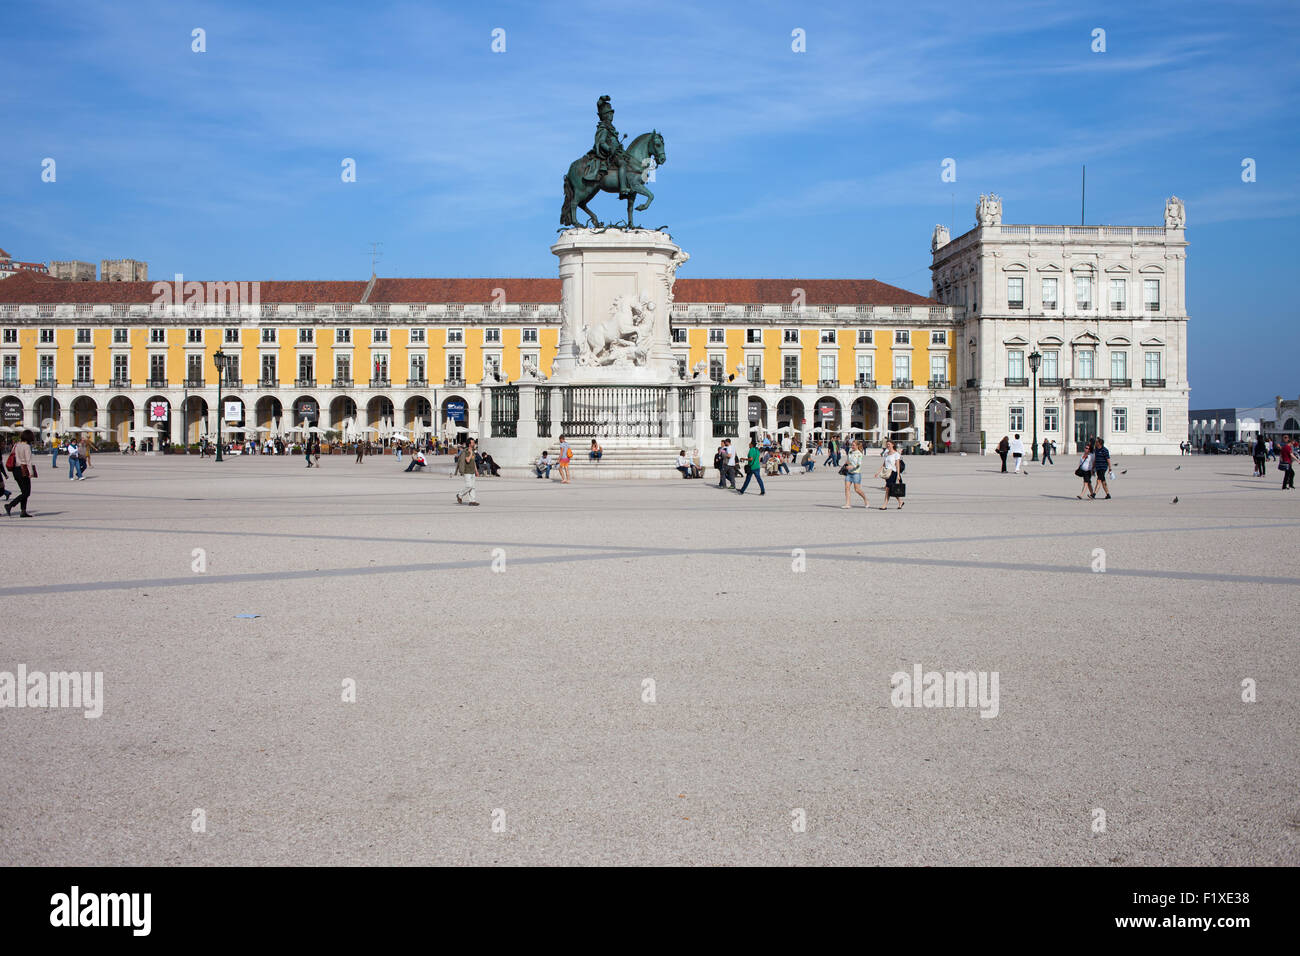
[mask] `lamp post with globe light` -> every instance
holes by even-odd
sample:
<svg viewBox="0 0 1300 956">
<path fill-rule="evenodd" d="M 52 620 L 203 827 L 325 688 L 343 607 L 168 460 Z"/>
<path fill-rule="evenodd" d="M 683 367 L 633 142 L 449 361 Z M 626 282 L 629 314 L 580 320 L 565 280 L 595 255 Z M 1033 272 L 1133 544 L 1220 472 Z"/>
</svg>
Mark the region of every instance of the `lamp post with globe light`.
<svg viewBox="0 0 1300 956">
<path fill-rule="evenodd" d="M 1037 402 L 1037 379 L 1042 357 L 1036 349 L 1028 356 L 1031 372 L 1033 376 L 1033 433 L 1032 456 L 1031 461 L 1039 462 L 1037 427 L 1038 429 Z"/>
</svg>

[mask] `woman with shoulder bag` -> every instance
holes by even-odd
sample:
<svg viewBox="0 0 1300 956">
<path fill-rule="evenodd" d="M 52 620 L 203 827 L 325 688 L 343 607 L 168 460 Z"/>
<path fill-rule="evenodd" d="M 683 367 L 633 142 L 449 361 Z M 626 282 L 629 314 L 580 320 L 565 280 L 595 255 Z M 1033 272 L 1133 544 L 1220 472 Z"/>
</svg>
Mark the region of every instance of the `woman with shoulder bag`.
<svg viewBox="0 0 1300 956">
<path fill-rule="evenodd" d="M 845 502 L 842 509 L 851 509 L 851 492 L 855 491 L 858 496 L 862 498 L 865 508 L 870 506 L 866 495 L 861 486 L 862 466 L 864 455 L 863 443 L 859 440 L 855 440 L 852 449 L 848 452 L 846 465 L 841 469 L 845 478 L 844 488 L 845 492 Z"/>
<path fill-rule="evenodd" d="M 1083 493 L 1087 494 L 1089 499 L 1096 498 L 1092 486 L 1092 477 L 1095 459 L 1093 452 L 1093 441 L 1091 438 L 1086 444 L 1078 465 L 1074 473 L 1083 480 L 1082 492 L 1075 497 L 1083 501 Z"/>
<path fill-rule="evenodd" d="M 34 437 L 30 430 L 23 430 L 19 440 L 14 445 L 5 463 L 19 486 L 20 495 L 7 503 L 5 507 L 5 514 L 10 516 L 15 505 L 20 506 L 20 517 L 33 517 L 26 509 L 31 490 L 31 479 L 38 476 L 32 458 L 30 443 Z"/>
</svg>

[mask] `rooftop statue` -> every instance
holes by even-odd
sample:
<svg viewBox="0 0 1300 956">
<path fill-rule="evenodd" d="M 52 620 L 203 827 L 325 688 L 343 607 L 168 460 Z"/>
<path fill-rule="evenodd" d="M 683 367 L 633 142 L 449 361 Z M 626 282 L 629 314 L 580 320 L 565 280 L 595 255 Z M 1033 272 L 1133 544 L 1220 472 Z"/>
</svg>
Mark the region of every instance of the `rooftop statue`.
<svg viewBox="0 0 1300 956">
<path fill-rule="evenodd" d="M 586 213 L 593 228 L 603 228 L 603 224 L 585 204 L 599 192 L 617 193 L 619 198 L 627 201 L 626 228 L 633 228 L 633 203 L 636 195 L 644 195 L 647 201 L 635 207 L 639 212 L 647 209 L 655 197 L 645 184 L 651 159 L 659 167 L 666 162 L 663 138 L 658 131 L 652 130 L 637 137 L 625 148 L 613 123 L 614 111 L 608 95 L 598 98 L 597 109 L 599 120 L 592 149 L 571 165 L 564 179 L 564 200 L 561 217 L 562 226 L 578 227 L 578 208 Z"/>
</svg>

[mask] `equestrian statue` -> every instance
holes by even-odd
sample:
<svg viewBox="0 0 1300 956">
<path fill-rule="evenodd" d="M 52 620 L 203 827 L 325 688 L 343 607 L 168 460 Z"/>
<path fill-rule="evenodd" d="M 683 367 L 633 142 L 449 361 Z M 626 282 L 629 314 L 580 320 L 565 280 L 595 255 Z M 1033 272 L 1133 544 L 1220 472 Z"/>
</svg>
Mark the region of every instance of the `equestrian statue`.
<svg viewBox="0 0 1300 956">
<path fill-rule="evenodd" d="M 578 208 L 587 213 L 592 228 L 605 228 L 586 203 L 600 192 L 618 193 L 619 198 L 627 201 L 627 228 L 633 228 L 633 205 L 636 194 L 647 198 L 634 208 L 639 211 L 647 210 L 655 196 L 645 185 L 651 160 L 658 167 L 666 162 L 663 138 L 656 129 L 636 137 L 625 149 L 613 122 L 614 112 L 609 95 L 598 98 L 597 109 L 599 120 L 592 150 L 571 164 L 564 181 L 564 200 L 561 217 L 561 226 L 578 227 Z"/>
</svg>

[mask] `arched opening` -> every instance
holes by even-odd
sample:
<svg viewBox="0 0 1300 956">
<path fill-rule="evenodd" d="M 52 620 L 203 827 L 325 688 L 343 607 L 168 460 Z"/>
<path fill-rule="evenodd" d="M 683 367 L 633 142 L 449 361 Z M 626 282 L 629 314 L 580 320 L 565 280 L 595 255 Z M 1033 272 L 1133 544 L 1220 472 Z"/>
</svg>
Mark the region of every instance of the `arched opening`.
<svg viewBox="0 0 1300 956">
<path fill-rule="evenodd" d="M 434 426 L 432 407 L 428 399 L 422 396 L 417 396 L 408 399 L 404 406 L 404 426 L 414 434 L 419 427 L 429 428 Z"/>
<path fill-rule="evenodd" d="M 944 452 L 947 448 L 947 443 L 952 441 L 955 436 L 955 424 L 951 424 L 952 416 L 951 405 L 943 398 L 934 398 L 926 405 L 924 441 L 933 443 L 933 447 L 936 452 Z"/>
<path fill-rule="evenodd" d="M 0 422 L 6 427 L 20 429 L 25 425 L 25 408 L 21 399 L 15 395 L 5 395 L 0 398 Z"/>
<path fill-rule="evenodd" d="M 850 411 L 850 428 L 862 429 L 864 441 L 869 444 L 878 443 L 882 440 L 882 433 L 880 428 L 878 404 L 871 398 L 867 397 L 859 397 L 852 403 Z"/>
<path fill-rule="evenodd" d="M 831 396 L 823 396 L 816 401 L 814 408 L 815 416 L 814 433 L 824 438 L 833 435 L 838 435 L 844 427 L 841 403 L 835 398 Z"/>
<path fill-rule="evenodd" d="M 886 435 L 889 439 L 898 442 L 917 442 L 915 407 L 910 399 L 899 397 L 891 401 L 889 405 L 888 424 Z"/>
<path fill-rule="evenodd" d="M 110 431 L 109 440 L 115 441 L 120 445 L 126 445 L 133 436 L 138 439 L 143 436 L 136 436 L 131 433 L 134 426 L 135 410 L 134 402 L 125 396 L 116 396 L 108 402 L 108 424 Z"/>
<path fill-rule="evenodd" d="M 372 427 L 379 428 L 393 421 L 394 415 L 394 404 L 387 396 L 375 396 L 367 403 L 367 424 Z"/>
<path fill-rule="evenodd" d="M 806 418 L 803 402 L 798 397 L 789 396 L 779 401 L 777 407 L 777 425 L 778 429 L 789 427 L 797 433 L 805 432 Z"/>
<path fill-rule="evenodd" d="M 759 396 L 750 396 L 748 400 L 748 423 L 751 428 L 756 426 L 766 432 L 769 427 L 767 420 L 767 403 Z"/>
<path fill-rule="evenodd" d="M 73 400 L 70 407 L 72 428 L 93 429 L 98 426 L 98 409 L 95 400 L 88 396 L 79 396 Z"/>
<path fill-rule="evenodd" d="M 271 433 L 278 433 L 281 429 L 283 413 L 283 406 L 279 399 L 272 396 L 264 396 L 257 401 L 255 408 L 256 429 L 266 429 L 266 432 L 258 431 L 259 435 Z"/>
<path fill-rule="evenodd" d="M 208 402 L 199 396 L 190 396 L 182 406 L 182 422 L 185 440 L 189 444 L 196 444 L 206 435 L 208 427 L 207 422 L 209 411 Z"/>
<path fill-rule="evenodd" d="M 62 427 L 62 408 L 60 403 L 47 395 L 37 398 L 33 404 L 33 409 L 35 420 L 34 424 L 44 432 L 47 438 L 52 434 L 59 432 Z"/>
<path fill-rule="evenodd" d="M 357 424 L 357 418 L 358 410 L 355 401 L 349 397 L 339 396 L 332 400 L 329 407 L 330 415 L 330 428 L 341 432 L 349 429 Z"/>
<path fill-rule="evenodd" d="M 170 443 L 172 439 L 172 411 L 170 402 L 162 395 L 154 395 L 146 400 L 145 435 L 136 437 L 138 445 L 142 439 L 144 450 L 156 450 Z"/>
</svg>

